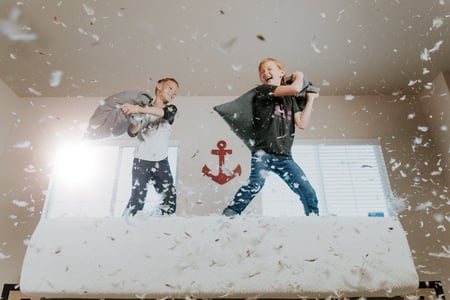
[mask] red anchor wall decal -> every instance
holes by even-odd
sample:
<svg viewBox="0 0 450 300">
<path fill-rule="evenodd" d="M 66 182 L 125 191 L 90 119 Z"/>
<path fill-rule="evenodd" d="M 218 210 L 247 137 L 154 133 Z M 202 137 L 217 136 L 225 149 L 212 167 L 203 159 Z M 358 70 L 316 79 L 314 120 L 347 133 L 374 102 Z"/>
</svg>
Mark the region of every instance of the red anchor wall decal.
<svg viewBox="0 0 450 300">
<path fill-rule="evenodd" d="M 231 149 L 224 149 L 227 145 L 226 141 L 220 140 L 217 144 L 217 150 L 215 149 L 211 150 L 211 154 L 218 155 L 219 157 L 219 173 L 216 175 L 211 174 L 211 171 L 206 164 L 203 166 L 202 171 L 203 174 L 209 177 L 214 181 L 222 185 L 226 183 L 238 175 L 241 175 L 241 167 L 239 163 L 233 171 L 232 174 L 228 175 L 223 171 L 222 167 L 225 161 L 225 155 L 233 153 Z"/>
</svg>

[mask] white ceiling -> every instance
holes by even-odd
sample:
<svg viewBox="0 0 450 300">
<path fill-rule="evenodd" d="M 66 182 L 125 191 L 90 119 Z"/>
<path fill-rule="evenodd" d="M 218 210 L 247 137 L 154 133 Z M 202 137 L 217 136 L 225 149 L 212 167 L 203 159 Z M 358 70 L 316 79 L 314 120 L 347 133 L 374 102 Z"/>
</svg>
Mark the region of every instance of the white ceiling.
<svg viewBox="0 0 450 300">
<path fill-rule="evenodd" d="M 219 96 L 238 95 L 258 84 L 257 65 L 265 57 L 278 57 L 290 72 L 300 69 L 321 91 L 321 95 L 368 94 L 413 94 L 418 92 L 440 72 L 450 69 L 450 0 L 239 0 L 29 0 L 0 0 L 0 78 L 20 97 L 106 96 L 127 89 L 153 89 L 156 80 L 163 77 L 175 77 L 181 84 L 179 95 Z"/>
</svg>

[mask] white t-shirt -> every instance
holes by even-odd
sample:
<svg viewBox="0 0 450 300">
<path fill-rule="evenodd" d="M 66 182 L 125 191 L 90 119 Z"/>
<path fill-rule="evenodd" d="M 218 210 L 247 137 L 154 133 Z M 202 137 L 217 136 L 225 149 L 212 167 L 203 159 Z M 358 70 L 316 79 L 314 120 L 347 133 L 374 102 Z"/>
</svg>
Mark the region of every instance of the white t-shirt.
<svg viewBox="0 0 450 300">
<path fill-rule="evenodd" d="M 147 126 L 139 132 L 139 136 L 140 142 L 136 148 L 134 156 L 139 159 L 150 161 L 159 161 L 165 159 L 168 155 L 168 151 L 170 135 L 172 130 L 172 125 L 168 121 L 163 119 L 159 119 L 157 123 L 149 122 Z"/>
<path fill-rule="evenodd" d="M 159 118 L 149 114 L 139 115 L 140 126 L 141 128 L 137 134 L 140 141 L 139 145 L 136 147 L 134 155 L 136 158 L 149 161 L 160 161 L 168 157 L 168 151 L 170 135 L 172 130 L 172 126 L 177 109 L 174 105 L 169 105 L 164 108 L 164 117 Z"/>
</svg>

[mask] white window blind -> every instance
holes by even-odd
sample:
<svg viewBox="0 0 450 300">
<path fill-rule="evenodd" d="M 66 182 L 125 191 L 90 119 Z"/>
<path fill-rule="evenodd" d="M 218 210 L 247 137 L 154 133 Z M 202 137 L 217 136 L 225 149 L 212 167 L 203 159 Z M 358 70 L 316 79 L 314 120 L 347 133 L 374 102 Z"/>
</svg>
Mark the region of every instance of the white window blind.
<svg viewBox="0 0 450 300">
<path fill-rule="evenodd" d="M 345 144 L 337 143 L 317 144 L 313 143 L 294 145 L 293 149 L 293 157 L 303 170 L 315 189 L 319 200 L 320 215 L 359 216 L 383 216 L 390 215 L 389 201 L 392 197 L 380 145 L 374 142 L 369 143 L 354 142 Z M 277 175 L 270 173 L 262 192 L 263 214 L 273 216 L 285 215 L 290 216 L 304 215 L 302 204 L 298 198 Z"/>
</svg>

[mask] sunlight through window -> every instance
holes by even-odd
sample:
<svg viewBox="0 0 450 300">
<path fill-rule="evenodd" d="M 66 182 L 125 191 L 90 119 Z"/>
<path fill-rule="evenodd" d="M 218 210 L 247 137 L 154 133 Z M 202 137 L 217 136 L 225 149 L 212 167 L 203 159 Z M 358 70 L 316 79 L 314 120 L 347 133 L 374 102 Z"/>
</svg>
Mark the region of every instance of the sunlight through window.
<svg viewBox="0 0 450 300">
<path fill-rule="evenodd" d="M 54 164 L 46 199 L 43 216 L 48 218 L 57 217 L 121 217 L 129 198 L 131 191 L 131 172 L 134 148 L 134 144 L 124 143 L 100 145 L 95 143 L 74 143 L 61 145 L 58 149 Z M 148 213 L 159 204 L 159 196 L 150 185 L 144 212 Z M 175 181 L 176 179 L 176 171 L 178 147 L 172 145 L 169 149 L 169 161 Z"/>
<path fill-rule="evenodd" d="M 96 160 L 91 148 L 89 146 L 82 144 L 64 144 L 58 148 L 54 165 L 54 175 L 58 180 L 60 184 L 64 184 L 66 186 L 71 186 L 80 188 L 89 183 L 92 178 L 98 173 L 100 166 Z"/>
</svg>

